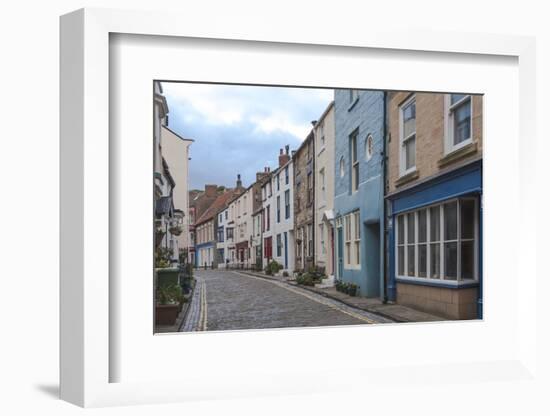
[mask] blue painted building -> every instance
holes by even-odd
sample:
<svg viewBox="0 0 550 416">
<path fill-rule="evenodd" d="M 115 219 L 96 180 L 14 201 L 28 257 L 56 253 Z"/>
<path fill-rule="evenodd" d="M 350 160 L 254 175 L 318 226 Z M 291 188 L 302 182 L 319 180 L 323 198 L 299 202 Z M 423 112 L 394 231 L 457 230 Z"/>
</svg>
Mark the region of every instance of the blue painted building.
<svg viewBox="0 0 550 416">
<path fill-rule="evenodd" d="M 385 93 L 381 91 L 351 90 L 335 90 L 335 168 L 334 179 L 335 244 L 336 278 L 345 282 L 354 283 L 359 286 L 359 294 L 368 297 L 384 297 L 384 271 L 383 264 L 384 224 L 383 217 L 384 195 L 383 158 L 385 126 Z"/>
</svg>

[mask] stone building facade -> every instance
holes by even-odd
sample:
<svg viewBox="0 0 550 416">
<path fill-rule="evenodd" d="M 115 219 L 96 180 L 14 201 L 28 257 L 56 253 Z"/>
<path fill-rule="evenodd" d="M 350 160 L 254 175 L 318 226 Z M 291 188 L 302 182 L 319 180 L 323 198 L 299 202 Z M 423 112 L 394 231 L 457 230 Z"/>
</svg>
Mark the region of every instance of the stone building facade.
<svg viewBox="0 0 550 416">
<path fill-rule="evenodd" d="M 299 271 L 307 270 L 314 267 L 315 236 L 314 217 L 315 206 L 314 202 L 315 184 L 315 146 L 314 131 L 313 128 L 301 145 L 292 156 L 292 160 L 294 168 L 294 225 L 295 247 L 295 265 L 294 270 Z"/>
<path fill-rule="evenodd" d="M 399 303 L 452 319 L 467 319 L 482 317 L 482 189 L 482 95 L 393 92 L 388 94 L 388 179 L 387 184 L 389 253 L 388 272 L 388 296 Z"/>
</svg>

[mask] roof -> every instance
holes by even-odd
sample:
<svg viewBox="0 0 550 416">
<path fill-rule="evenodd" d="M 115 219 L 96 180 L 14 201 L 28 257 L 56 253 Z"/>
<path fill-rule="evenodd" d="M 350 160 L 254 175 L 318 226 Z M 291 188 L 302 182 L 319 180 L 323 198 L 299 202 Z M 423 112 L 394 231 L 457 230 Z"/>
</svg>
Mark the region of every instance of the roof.
<svg viewBox="0 0 550 416">
<path fill-rule="evenodd" d="M 160 198 L 156 201 L 155 212 L 155 214 L 157 218 L 161 217 L 163 215 L 169 215 L 171 210 L 173 209 L 173 207 L 172 198 L 169 196 L 165 196 Z"/>
<path fill-rule="evenodd" d="M 209 207 L 205 211 L 198 219 L 195 224 L 196 226 L 212 219 L 227 206 L 228 201 L 234 196 L 236 190 L 229 190 L 219 195 Z"/>
<path fill-rule="evenodd" d="M 322 114 L 319 118 L 318 122 L 319 122 L 323 121 L 325 117 L 326 117 L 330 110 L 334 105 L 334 100 L 332 100 L 328 105 Z"/>
<path fill-rule="evenodd" d="M 185 138 L 174 131 L 167 126 L 166 125 L 162 125 L 162 129 L 163 128 L 167 130 L 178 138 L 184 141 L 188 141 L 192 142 L 196 141 L 193 139 Z"/>
</svg>

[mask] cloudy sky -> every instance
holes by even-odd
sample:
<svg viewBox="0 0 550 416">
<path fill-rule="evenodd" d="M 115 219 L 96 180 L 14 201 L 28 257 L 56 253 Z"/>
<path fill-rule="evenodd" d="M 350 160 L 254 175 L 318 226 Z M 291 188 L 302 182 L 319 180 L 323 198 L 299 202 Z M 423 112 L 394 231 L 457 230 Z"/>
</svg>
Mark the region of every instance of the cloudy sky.
<svg viewBox="0 0 550 416">
<path fill-rule="evenodd" d="M 333 98 L 333 90 L 200 84 L 162 82 L 162 87 L 169 106 L 169 127 L 181 136 L 195 140 L 191 147 L 190 176 L 190 189 L 203 189 L 205 184 L 215 184 L 228 186 L 234 186 L 237 174 L 240 173 L 245 186 L 249 186 L 255 179 L 256 172 L 263 171 L 264 166 L 277 167 L 279 150 L 288 144 L 291 150 L 297 149 L 311 129 L 311 120 L 317 120 Z"/>
</svg>

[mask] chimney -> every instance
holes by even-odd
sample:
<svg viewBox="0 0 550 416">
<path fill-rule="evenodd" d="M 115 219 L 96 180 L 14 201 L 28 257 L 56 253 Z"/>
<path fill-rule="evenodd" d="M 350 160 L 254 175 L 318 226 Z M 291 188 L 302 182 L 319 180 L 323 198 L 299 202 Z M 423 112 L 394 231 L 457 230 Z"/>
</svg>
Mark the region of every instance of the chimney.
<svg viewBox="0 0 550 416">
<path fill-rule="evenodd" d="M 288 143 L 285 147 L 285 154 L 288 155 L 289 155 L 289 147 Z"/>
<path fill-rule="evenodd" d="M 237 188 L 242 188 L 241 174 L 237 174 L 237 178 L 236 185 Z"/>
<path fill-rule="evenodd" d="M 313 127 L 315 127 L 317 123 L 317 120 L 312 120 L 311 123 Z"/>
<path fill-rule="evenodd" d="M 216 185 L 208 184 L 210 185 L 205 185 L 205 193 L 207 197 L 211 197 L 216 196 L 218 186 Z"/>
<path fill-rule="evenodd" d="M 288 144 L 287 147 L 287 153 L 283 153 L 283 149 L 280 149 L 279 160 L 279 167 L 281 167 L 285 165 L 290 159 L 289 155 L 288 154 Z"/>
</svg>

